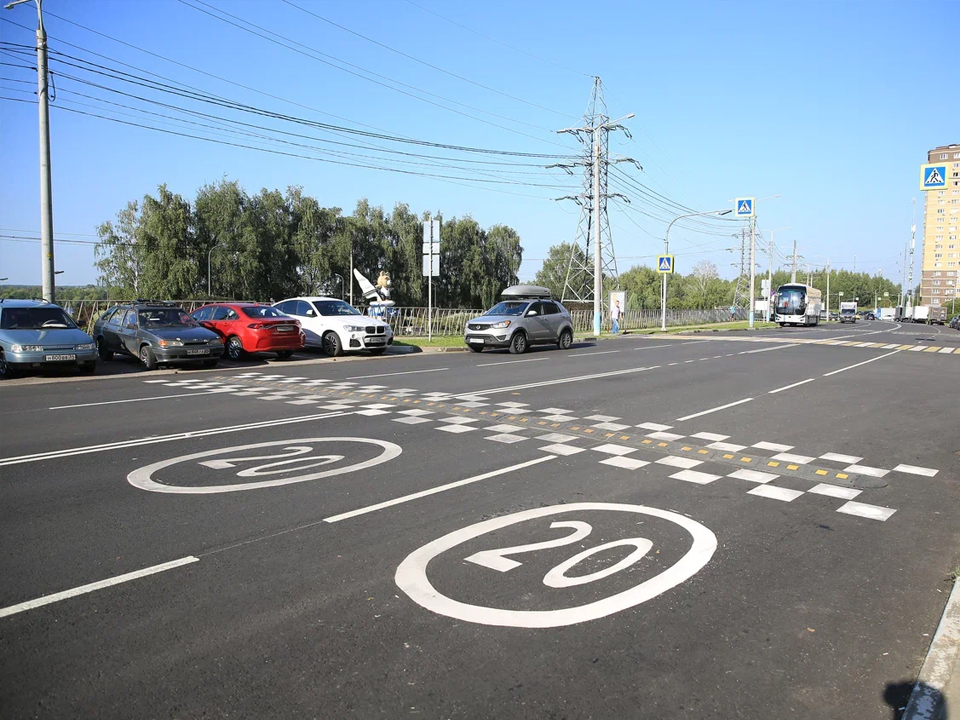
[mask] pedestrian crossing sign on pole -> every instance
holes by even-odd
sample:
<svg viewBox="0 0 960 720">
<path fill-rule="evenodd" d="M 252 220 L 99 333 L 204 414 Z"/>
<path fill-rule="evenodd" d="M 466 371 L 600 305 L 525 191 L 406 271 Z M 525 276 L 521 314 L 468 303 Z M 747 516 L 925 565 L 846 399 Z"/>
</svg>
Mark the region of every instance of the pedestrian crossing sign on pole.
<svg viewBox="0 0 960 720">
<path fill-rule="evenodd" d="M 755 213 L 754 209 L 755 205 L 755 199 L 751 197 L 752 198 L 737 198 L 735 201 L 735 216 L 739 218 L 750 218 L 754 217 Z"/>
<path fill-rule="evenodd" d="M 658 258 L 658 266 L 657 271 L 661 274 L 674 274 L 674 255 L 660 255 Z"/>
<path fill-rule="evenodd" d="M 925 191 L 943 189 L 947 187 L 947 163 L 939 163 L 937 164 L 925 164 L 921 166 L 921 190 Z"/>
</svg>

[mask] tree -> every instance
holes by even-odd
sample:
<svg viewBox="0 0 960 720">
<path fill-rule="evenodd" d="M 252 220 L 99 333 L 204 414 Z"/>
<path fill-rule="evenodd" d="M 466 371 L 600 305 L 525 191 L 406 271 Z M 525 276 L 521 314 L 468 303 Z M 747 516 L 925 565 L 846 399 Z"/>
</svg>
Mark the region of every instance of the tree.
<svg viewBox="0 0 960 720">
<path fill-rule="evenodd" d="M 704 308 L 708 307 L 708 289 L 713 282 L 720 277 L 715 264 L 706 260 L 702 260 L 694 265 L 690 279 L 690 283 L 692 291 L 691 295 L 695 301 L 698 308 Z"/>
<path fill-rule="evenodd" d="M 584 260 L 582 249 L 570 243 L 565 242 L 549 247 L 547 255 L 535 277 L 535 284 L 549 288 L 554 298 L 562 298 L 567 271 L 570 264 L 572 250 L 577 253 L 580 265 Z"/>
</svg>

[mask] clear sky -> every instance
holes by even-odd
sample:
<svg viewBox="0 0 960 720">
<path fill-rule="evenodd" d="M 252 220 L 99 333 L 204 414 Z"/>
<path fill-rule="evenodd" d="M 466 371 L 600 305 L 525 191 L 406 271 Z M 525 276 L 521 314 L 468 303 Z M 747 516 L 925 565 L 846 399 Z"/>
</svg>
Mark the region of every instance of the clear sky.
<svg viewBox="0 0 960 720">
<path fill-rule="evenodd" d="M 553 131 L 580 122 L 595 74 L 602 78 L 611 117 L 633 112 L 631 140 L 612 134 L 610 151 L 639 160 L 645 171 L 627 170 L 633 181 L 697 211 L 729 207 L 734 196 L 782 197 L 759 203 L 759 228 L 776 232 L 776 245 L 787 255 L 795 238 L 810 263 L 868 270 L 899 280 L 904 243 L 909 239 L 912 197 L 917 199 L 918 238 L 922 229 L 922 195 L 918 188 L 918 166 L 932 146 L 960 142 L 960 94 L 928 84 L 935 73 L 947 77 L 944 41 L 960 20 L 960 3 L 949 2 L 439 2 L 435 0 L 291 0 L 346 30 L 275 0 L 44 0 L 50 49 L 174 86 L 179 82 L 215 96 L 308 120 L 448 144 L 542 154 L 577 152 L 577 142 Z M 299 185 L 325 205 L 351 211 L 360 197 L 389 208 L 401 200 L 415 211 L 440 210 L 445 217 L 471 215 L 484 225 L 504 222 L 519 230 L 526 253 L 520 277 L 531 279 L 550 245 L 574 238 L 577 206 L 552 199 L 578 190 L 579 179 L 541 166 L 553 160 L 465 154 L 365 138 L 363 147 L 337 150 L 372 155 L 369 144 L 457 159 L 440 168 L 435 160 L 408 156 L 342 157 L 296 147 L 228 133 L 213 121 L 92 87 L 91 82 L 165 103 L 257 125 L 243 130 L 321 147 L 322 139 L 357 143 L 355 136 L 255 116 L 133 85 L 62 64 L 52 60 L 58 94 L 51 111 L 55 237 L 91 243 L 97 225 L 163 183 L 191 200 L 199 186 L 227 176 L 251 191 Z M 36 105 L 0 99 L 0 236 L 40 237 Z M 631 188 L 632 211 L 611 204 L 614 243 L 621 269 L 653 260 L 672 212 Z M 713 221 L 710 235 L 679 226 L 670 235 L 681 273 L 703 258 L 715 262 L 724 276 L 733 275 L 735 224 Z M 358 168 L 204 142 L 68 112 L 66 107 L 166 129 L 302 155 L 465 178 L 510 181 L 487 185 Z M 0 239 L 0 275 L 13 283 L 40 284 L 39 243 Z M 0 96 L 31 101 L 35 81 L 34 60 L 2 46 Z M 57 244 L 59 284 L 95 282 L 92 245 Z M 32 46 L 37 13 L 31 3 L 1 13 L 0 40 Z M 300 54 L 210 16 L 217 8 L 261 27 L 257 32 L 304 50 Z M 466 164 L 464 158 L 529 164 L 520 167 Z M 352 34 L 349 29 L 424 62 L 419 62 Z M 275 134 L 278 129 L 312 136 L 310 140 Z M 219 127 L 183 124 L 183 117 Z M 193 67 L 250 89 L 200 74 Z M 148 116 L 138 108 L 180 119 Z"/>
</svg>

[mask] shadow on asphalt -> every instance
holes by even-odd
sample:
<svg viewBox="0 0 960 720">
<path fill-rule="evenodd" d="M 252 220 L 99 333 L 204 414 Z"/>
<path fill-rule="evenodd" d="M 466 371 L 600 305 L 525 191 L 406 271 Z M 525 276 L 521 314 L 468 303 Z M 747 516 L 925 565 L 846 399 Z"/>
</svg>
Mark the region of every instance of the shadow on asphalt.
<svg viewBox="0 0 960 720">
<path fill-rule="evenodd" d="M 558 347 L 554 344 L 546 344 L 542 345 L 534 345 L 528 348 L 524 355 L 534 355 L 532 354 L 555 352 L 560 351 Z M 494 355 L 509 355 L 511 354 L 508 348 L 487 348 L 480 354 L 481 356 Z M 573 342 L 568 350 L 575 350 L 596 347 L 597 342 Z"/>
<path fill-rule="evenodd" d="M 883 694 L 884 701 L 890 707 L 892 720 L 901 720 L 916 686 L 917 688 L 919 702 L 916 709 L 922 714 L 916 716 L 911 715 L 911 720 L 915 717 L 931 718 L 929 720 L 949 720 L 951 716 L 945 700 L 939 691 L 924 682 L 904 681 L 888 683 Z M 928 707 L 931 711 L 938 707 L 940 711 L 929 714 L 922 712 Z"/>
</svg>

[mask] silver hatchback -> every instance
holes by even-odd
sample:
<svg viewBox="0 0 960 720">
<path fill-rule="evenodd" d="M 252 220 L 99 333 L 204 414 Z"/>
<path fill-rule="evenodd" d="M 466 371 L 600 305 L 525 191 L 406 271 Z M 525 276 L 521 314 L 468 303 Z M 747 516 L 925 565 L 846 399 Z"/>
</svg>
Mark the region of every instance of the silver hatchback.
<svg viewBox="0 0 960 720">
<path fill-rule="evenodd" d="M 532 298 L 504 299 L 480 317 L 472 319 L 467 323 L 465 331 L 465 342 L 472 352 L 481 352 L 486 348 L 509 348 L 511 353 L 518 354 L 525 353 L 530 346 L 540 344 L 555 344 L 562 349 L 568 349 L 573 343 L 573 324 L 569 311 L 560 303 L 550 299 Z"/>
</svg>

